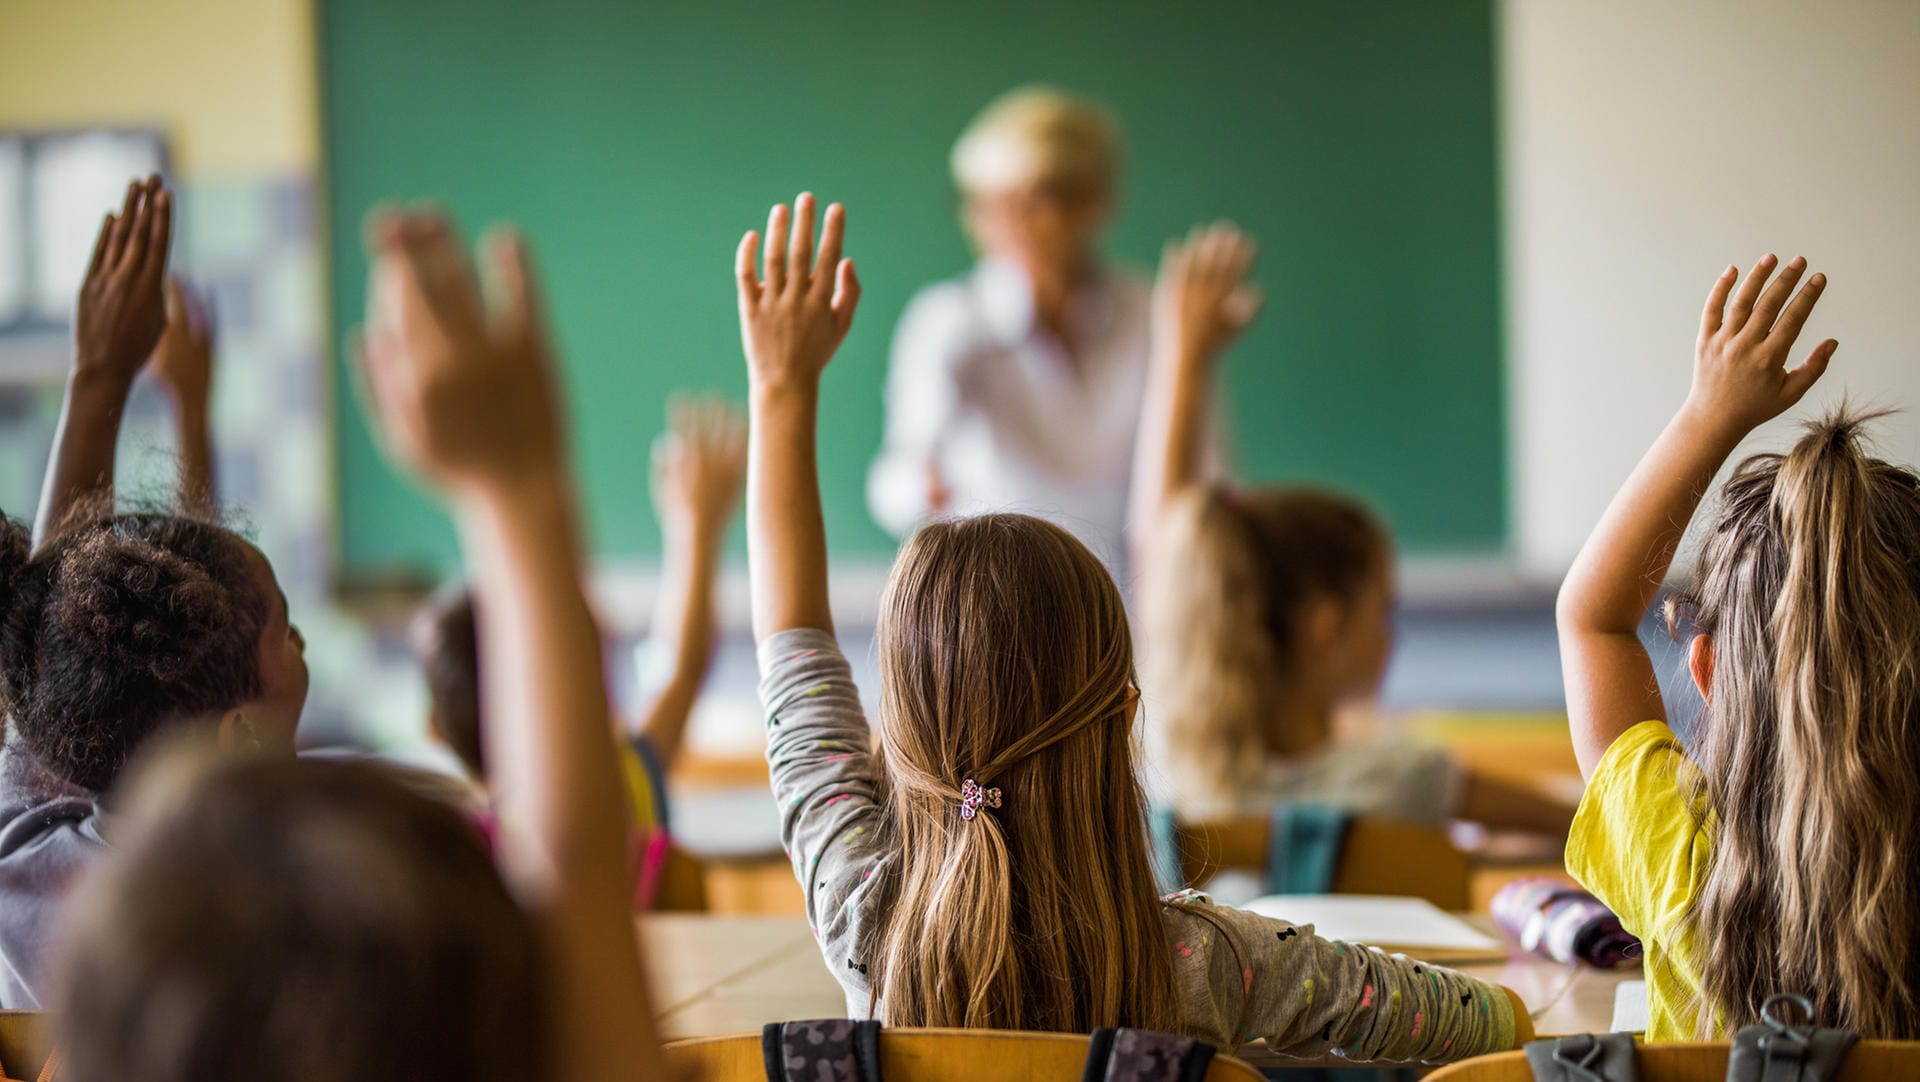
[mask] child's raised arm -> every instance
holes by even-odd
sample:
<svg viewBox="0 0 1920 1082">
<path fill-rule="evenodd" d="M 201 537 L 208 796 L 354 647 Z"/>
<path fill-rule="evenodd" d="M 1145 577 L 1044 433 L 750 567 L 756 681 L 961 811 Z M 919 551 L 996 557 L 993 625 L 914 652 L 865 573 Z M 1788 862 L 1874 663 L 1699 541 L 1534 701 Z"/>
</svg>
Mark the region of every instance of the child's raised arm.
<svg viewBox="0 0 1920 1082">
<path fill-rule="evenodd" d="M 183 505 L 190 509 L 209 509 L 216 503 L 210 429 L 210 404 L 214 366 L 214 336 L 211 306 L 176 276 L 168 278 L 165 285 L 165 326 L 147 366 L 164 388 L 174 410 L 180 457 L 180 492 Z"/>
<path fill-rule="evenodd" d="M 107 215 L 86 269 L 75 310 L 75 354 L 34 526 L 34 546 L 41 547 L 77 504 L 97 492 L 111 488 L 122 413 L 133 382 L 159 339 L 164 323 L 163 289 L 172 222 L 172 197 L 156 175 L 129 184 L 121 212 Z"/>
<path fill-rule="evenodd" d="M 1168 242 L 1155 286 L 1153 338 L 1147 398 L 1142 410 L 1133 483 L 1131 521 L 1137 567 L 1149 566 L 1142 561 L 1144 542 L 1168 501 L 1201 479 L 1204 429 L 1218 359 L 1232 341 L 1250 324 L 1262 305 L 1259 290 L 1245 281 L 1257 251 L 1254 242 L 1230 223 L 1194 229 L 1185 242 Z"/>
<path fill-rule="evenodd" d="M 1712 288 L 1703 313 L 1691 389 L 1684 404 L 1616 495 L 1570 570 L 1558 596 L 1557 617 L 1567 702 L 1576 754 L 1584 775 L 1590 777 L 1614 739 L 1639 722 L 1666 718 L 1652 666 L 1636 631 L 1671 564 L 1675 550 L 1712 478 L 1743 437 L 1798 402 L 1827 368 L 1838 343 L 1824 340 L 1797 368 L 1784 367 L 1790 351 L 1827 281 L 1816 273 L 1797 294 L 1792 293 L 1807 264 L 1797 256 L 1768 284 L 1777 259 L 1770 254 L 1758 262 L 1735 294 L 1736 268 L 1729 265 Z"/>
<path fill-rule="evenodd" d="M 369 319 L 362 356 L 367 386 L 387 452 L 439 490 L 453 512 L 484 620 L 479 623 L 484 686 L 483 735 L 492 761 L 501 830 L 499 854 L 507 881 L 545 934 L 559 1077 L 575 1082 L 664 1077 L 630 910 L 625 824 L 618 781 L 606 747 L 610 726 L 599 635 L 583 594 L 578 531 L 549 364 L 549 347 L 524 246 L 516 237 L 495 236 L 487 258 L 499 283 L 495 305 L 484 304 L 463 249 L 443 217 L 430 213 L 388 213 L 373 219 Z"/>
<path fill-rule="evenodd" d="M 663 580 L 650 634 L 655 643 L 671 643 L 672 671 L 637 723 L 637 734 L 645 739 L 663 767 L 670 766 L 678 751 L 691 710 L 711 663 L 715 640 L 714 595 L 722 541 L 740 498 L 745 468 L 747 431 L 744 417 L 727 401 L 715 399 L 676 400 L 669 405 L 669 430 L 654 444 L 652 492 L 664 538 Z"/>
<path fill-rule="evenodd" d="M 838 203 L 828 206 L 816 260 L 814 251 L 815 203 L 811 194 L 801 194 L 790 213 L 784 204 L 773 207 L 768 223 L 764 272 L 755 272 L 761 237 L 749 230 L 737 248 L 736 269 L 742 337 L 750 375 L 750 422 L 748 484 L 748 543 L 754 631 L 757 641 L 794 627 L 833 630 L 828 596 L 825 539 L 816 467 L 816 427 L 820 376 L 849 330 L 861 290 L 851 260 L 841 258 L 845 214 Z M 789 250 L 789 224 L 795 233 Z"/>
</svg>

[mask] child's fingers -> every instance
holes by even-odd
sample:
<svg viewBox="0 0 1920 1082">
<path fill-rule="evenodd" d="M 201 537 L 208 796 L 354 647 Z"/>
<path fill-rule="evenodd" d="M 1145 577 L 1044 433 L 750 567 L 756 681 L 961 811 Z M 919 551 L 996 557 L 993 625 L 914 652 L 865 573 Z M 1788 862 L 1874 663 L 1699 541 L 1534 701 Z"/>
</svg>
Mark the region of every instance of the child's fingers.
<svg viewBox="0 0 1920 1082">
<path fill-rule="evenodd" d="M 393 430 L 399 409 L 398 386 L 404 375 L 404 366 L 387 331 L 371 326 L 358 329 L 350 333 L 349 346 L 356 387 L 377 432 L 387 436 Z"/>
<path fill-rule="evenodd" d="M 164 274 L 168 258 L 172 225 L 173 209 L 172 193 L 156 185 L 156 189 L 150 198 L 151 208 L 149 234 L 145 253 L 139 271 L 143 276 L 156 280 Z"/>
<path fill-rule="evenodd" d="M 1761 290 L 1777 261 L 1775 256 L 1770 253 L 1761 258 L 1753 267 L 1735 295 L 1725 321 L 1726 329 L 1737 332 L 1746 324 Z"/>
<path fill-rule="evenodd" d="M 1824 290 L 1827 280 L 1825 274 L 1815 273 L 1786 306 L 1768 334 L 1769 343 L 1778 342 L 1780 356 L 1784 357 L 1793 344 Z"/>
<path fill-rule="evenodd" d="M 137 180 L 129 183 L 123 202 L 122 208 L 115 219 L 115 228 L 107 254 L 106 265 L 109 270 L 117 270 L 121 264 L 128 240 L 135 211 L 137 207 L 142 182 Z"/>
<path fill-rule="evenodd" d="M 1225 314 L 1231 325 L 1236 328 L 1244 328 L 1250 324 L 1262 308 L 1264 301 L 1263 293 L 1256 286 L 1244 285 L 1231 292 L 1224 305 Z"/>
<path fill-rule="evenodd" d="M 89 260 L 85 274 L 88 279 L 98 274 L 104 265 L 116 219 L 109 211 L 104 217 L 96 237 L 96 243 Z"/>
<path fill-rule="evenodd" d="M 147 184 L 141 181 L 134 188 L 135 197 L 131 213 L 126 219 L 127 225 L 122 237 L 122 243 L 115 266 L 115 271 L 137 274 L 148 244 L 153 200 Z"/>
<path fill-rule="evenodd" d="M 1738 275 L 1737 267 L 1729 264 L 1712 286 L 1703 308 L 1699 340 L 1703 344 L 1719 330 L 1725 320 L 1725 305 Z"/>
<path fill-rule="evenodd" d="M 861 293 L 861 288 L 852 259 L 848 258 L 839 263 L 836 274 L 836 285 L 830 308 L 843 334 L 850 327 Z"/>
<path fill-rule="evenodd" d="M 1790 260 L 1761 296 L 1756 304 L 1746 327 L 1756 337 L 1765 337 L 1805 270 L 1807 265 L 1804 258 L 1797 256 Z"/>
<path fill-rule="evenodd" d="M 789 224 L 789 209 L 784 203 L 775 205 L 770 212 L 767 230 L 767 244 L 763 274 L 764 287 L 775 294 L 783 291 L 786 279 Z"/>
<path fill-rule="evenodd" d="M 842 257 L 845 225 L 845 211 L 843 206 L 836 202 L 827 207 L 817 261 L 814 265 L 813 289 L 823 292 L 831 290 L 834 284 L 834 274 Z"/>
<path fill-rule="evenodd" d="M 1828 339 L 1819 344 L 1800 365 L 1788 371 L 1782 385 L 1782 394 L 1785 400 L 1782 409 L 1789 407 L 1800 400 L 1825 373 L 1838 345 L 1837 340 Z"/>
<path fill-rule="evenodd" d="M 504 329 L 507 333 L 527 337 L 537 337 L 544 333 L 544 314 L 529 246 L 518 232 L 508 228 L 496 227 L 488 233 L 484 243 L 500 288 Z"/>
<path fill-rule="evenodd" d="M 760 285 L 756 272 L 756 267 L 760 237 L 758 233 L 750 230 L 743 235 L 736 252 L 736 281 L 741 300 L 750 306 L 757 304 L 760 296 Z"/>
<path fill-rule="evenodd" d="M 795 288 L 805 290 L 809 282 L 813 264 L 815 227 L 815 201 L 812 193 L 801 193 L 795 201 L 794 214 L 794 239 L 790 253 L 789 276 Z"/>
</svg>

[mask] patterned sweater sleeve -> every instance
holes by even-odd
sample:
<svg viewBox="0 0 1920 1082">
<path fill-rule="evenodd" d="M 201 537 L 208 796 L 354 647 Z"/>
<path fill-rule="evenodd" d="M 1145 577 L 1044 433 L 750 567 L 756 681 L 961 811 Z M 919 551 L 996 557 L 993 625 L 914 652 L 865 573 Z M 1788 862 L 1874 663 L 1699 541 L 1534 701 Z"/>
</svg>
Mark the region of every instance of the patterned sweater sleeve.
<svg viewBox="0 0 1920 1082">
<path fill-rule="evenodd" d="M 1278 1053 L 1311 1058 L 1334 1056 L 1358 1061 L 1443 1062 L 1513 1048 L 1516 1030 L 1511 1002 L 1501 988 L 1459 973 L 1368 947 L 1319 938 L 1310 925 L 1295 925 L 1241 910 L 1217 906 L 1189 891 L 1170 900 L 1167 921 L 1187 1032 L 1226 1050 L 1260 1039 Z"/>
<path fill-rule="evenodd" d="M 877 809 L 869 729 L 847 661 L 829 632 L 798 628 L 771 635 L 759 645 L 760 693 L 766 717 L 767 748 L 773 792 L 780 812 L 782 842 L 805 895 L 808 922 L 831 969 L 849 995 L 850 1004 L 867 1002 L 867 937 L 876 926 L 874 906 L 886 862 L 875 844 Z"/>
</svg>

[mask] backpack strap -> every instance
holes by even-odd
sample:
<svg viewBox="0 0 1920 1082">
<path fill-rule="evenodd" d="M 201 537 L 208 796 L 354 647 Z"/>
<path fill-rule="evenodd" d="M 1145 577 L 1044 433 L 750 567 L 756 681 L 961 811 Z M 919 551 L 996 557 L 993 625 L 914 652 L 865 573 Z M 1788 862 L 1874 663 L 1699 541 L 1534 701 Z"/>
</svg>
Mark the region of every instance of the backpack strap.
<svg viewBox="0 0 1920 1082">
<path fill-rule="evenodd" d="M 1274 806 L 1270 820 L 1265 888 L 1269 894 L 1324 894 L 1332 891 L 1346 832 L 1351 819 L 1350 814 L 1339 807 L 1323 804 L 1285 802 Z"/>
<path fill-rule="evenodd" d="M 1216 1051 L 1213 1046 L 1186 1038 L 1140 1029 L 1102 1027 L 1094 1031 L 1090 1040 L 1082 1082 L 1202 1082 Z"/>
<path fill-rule="evenodd" d="M 1814 1027 L 1814 1009 L 1809 999 L 1798 995 L 1776 995 L 1769 997 L 1761 1007 L 1762 1024 L 1743 1028 L 1735 1034 L 1729 1056 L 1727 1082 L 1831 1082 L 1839 1077 L 1840 1066 L 1859 1036 L 1855 1031 Z M 1789 1007 L 1796 1007 L 1807 1021 L 1803 1026 L 1785 1022 Z"/>
<path fill-rule="evenodd" d="M 762 1030 L 763 1061 L 768 1082 L 812 1082 L 829 1077 L 850 1082 L 881 1082 L 878 1040 L 881 1023 L 842 1018 L 768 1023 Z"/>
<path fill-rule="evenodd" d="M 1638 1082 L 1637 1054 L 1632 1035 L 1623 1033 L 1581 1034 L 1529 1042 L 1523 1050 L 1537 1082 Z"/>
</svg>

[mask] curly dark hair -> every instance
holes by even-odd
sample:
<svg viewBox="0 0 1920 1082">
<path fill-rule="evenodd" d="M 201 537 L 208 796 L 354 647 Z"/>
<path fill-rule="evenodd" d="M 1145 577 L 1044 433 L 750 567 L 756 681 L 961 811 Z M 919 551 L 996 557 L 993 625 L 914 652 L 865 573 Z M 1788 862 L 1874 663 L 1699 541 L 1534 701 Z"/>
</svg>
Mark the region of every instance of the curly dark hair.
<svg viewBox="0 0 1920 1082">
<path fill-rule="evenodd" d="M 250 572 L 246 542 L 216 523 L 188 515 L 148 511 L 115 513 L 109 510 L 79 515 L 34 553 L 26 527 L 0 516 L 0 695 L 25 746 L 53 773 L 92 792 L 107 790 L 135 752 L 158 728 L 224 711 L 259 694 L 261 682 L 258 641 L 272 604 Z"/>
</svg>

